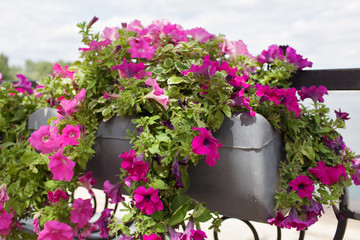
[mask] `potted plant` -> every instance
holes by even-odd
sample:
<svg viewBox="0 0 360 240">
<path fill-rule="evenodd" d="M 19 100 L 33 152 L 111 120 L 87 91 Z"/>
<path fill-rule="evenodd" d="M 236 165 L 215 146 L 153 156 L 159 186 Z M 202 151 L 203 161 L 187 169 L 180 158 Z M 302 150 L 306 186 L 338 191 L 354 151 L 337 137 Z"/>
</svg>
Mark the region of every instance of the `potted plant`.
<svg viewBox="0 0 360 240">
<path fill-rule="evenodd" d="M 191 239 L 203 239 L 207 236 L 200 228 L 200 223 L 212 220 L 211 228 L 219 231 L 221 209 L 209 202 L 210 211 L 202 194 L 195 191 L 205 183 L 211 188 L 224 180 L 225 176 L 216 177 L 212 171 L 228 171 L 236 165 L 243 167 L 247 161 L 255 161 L 259 155 L 229 154 L 234 148 L 234 143 L 229 144 L 230 137 L 228 129 L 236 125 L 243 130 L 242 135 L 232 132 L 235 137 L 253 140 L 251 152 L 265 152 L 265 164 L 272 164 L 272 189 L 277 191 L 274 202 L 274 193 L 256 196 L 257 199 L 270 197 L 266 212 L 262 209 L 256 217 L 249 215 L 244 218 L 267 221 L 280 227 L 302 230 L 316 222 L 323 210 L 323 205 L 335 206 L 345 186 L 359 183 L 358 165 L 352 151 L 346 147 L 336 129 L 343 128 L 348 117 L 346 113 L 338 111 L 334 120 L 329 117 L 329 109 L 323 104 L 323 96 L 328 91 L 322 86 L 305 87 L 298 91 L 291 87 L 290 77 L 297 71 L 313 65 L 290 47 L 273 45 L 257 56 L 252 56 L 243 41 L 229 41 L 222 35 L 216 36 L 201 28 L 185 30 L 179 25 L 161 19 L 146 27 L 136 20 L 119 28 L 105 28 L 102 33 L 91 33 L 91 27 L 98 19 L 94 18 L 90 23 L 78 24 L 85 47 L 80 48 L 81 60 L 68 67 L 54 66 L 54 73 L 40 80 L 41 87 L 37 90 L 58 113 L 52 124 L 42 126 L 28 137 L 29 145 L 25 147 L 21 159 L 35 168 L 42 168 L 43 179 L 42 196 L 47 198 L 28 211 L 33 217 L 38 239 L 51 239 L 55 232 L 67 240 L 75 236 L 82 240 L 98 229 L 104 237 L 121 232 L 121 239 L 180 239 L 185 237 Z M 69 194 L 79 185 L 85 186 L 93 194 L 91 188 L 95 183 L 93 178 L 101 168 L 95 167 L 93 172 L 85 172 L 94 163 L 94 157 L 102 161 L 102 170 L 116 176 L 110 180 L 98 179 L 111 203 L 121 203 L 126 213 L 120 220 L 112 217 L 112 209 L 105 209 L 96 223 L 89 221 L 93 210 L 90 199 L 71 199 Z M 3 200 L 2 214 L 10 214 L 13 208 L 9 200 Z M 118 170 L 109 163 L 103 164 L 111 155 L 118 159 Z M 265 171 L 257 171 L 256 164 L 249 176 L 262 178 Z M 210 183 L 198 178 L 200 174 L 213 174 Z M 309 97 L 313 102 L 313 106 L 306 107 L 300 102 Z M 14 188 L 13 183 L 5 180 L 4 189 Z M 13 222 L 8 227 L 16 228 L 15 212 L 12 216 Z M 115 128 L 121 136 L 111 138 Z M 102 142 L 101 138 L 108 138 L 113 144 Z M 225 170 L 221 170 L 227 160 L 230 165 Z M 123 194 L 129 195 L 130 201 L 126 202 Z M 258 129 L 257 122 L 266 126 Z M 125 144 L 116 144 L 120 138 Z M 221 156 L 232 156 L 225 160 Z M 127 227 L 129 222 L 133 223 L 131 228 Z M 237 190 L 240 195 L 245 190 Z"/>
</svg>

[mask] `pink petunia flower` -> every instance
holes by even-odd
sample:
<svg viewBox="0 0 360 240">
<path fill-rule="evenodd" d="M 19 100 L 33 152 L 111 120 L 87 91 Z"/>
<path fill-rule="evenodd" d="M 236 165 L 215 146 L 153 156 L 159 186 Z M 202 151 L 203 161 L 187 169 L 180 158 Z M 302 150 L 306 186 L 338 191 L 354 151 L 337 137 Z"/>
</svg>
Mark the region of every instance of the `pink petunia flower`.
<svg viewBox="0 0 360 240">
<path fill-rule="evenodd" d="M 72 240 L 73 238 L 73 233 L 72 228 L 68 225 L 64 223 L 61 223 L 56 220 L 45 222 L 44 229 L 39 233 L 38 240 L 60 240 L 58 239 L 65 240 Z"/>
<path fill-rule="evenodd" d="M 160 240 L 162 239 L 161 236 L 156 235 L 158 234 L 152 233 L 149 235 L 143 235 L 143 239 L 146 240 Z"/>
<path fill-rule="evenodd" d="M 103 185 L 104 186 L 103 190 L 104 192 L 110 200 L 109 202 L 112 203 L 118 203 L 123 201 L 126 199 L 122 196 L 121 189 L 121 182 L 118 183 L 114 185 L 111 184 L 109 180 L 106 180 Z"/>
<path fill-rule="evenodd" d="M 47 194 L 49 202 L 53 203 L 57 203 L 58 202 L 62 199 L 63 200 L 68 200 L 68 195 L 63 191 L 59 189 L 58 188 L 55 192 L 49 191 Z"/>
<path fill-rule="evenodd" d="M 206 55 L 203 60 L 203 62 L 201 66 L 197 65 L 192 65 L 189 70 L 185 71 L 182 71 L 182 75 L 186 75 L 190 72 L 192 72 L 196 74 L 204 76 L 206 79 L 210 80 L 215 73 L 222 70 L 220 67 L 219 62 L 210 60 L 210 55 Z"/>
<path fill-rule="evenodd" d="M 223 144 L 219 143 L 219 140 L 214 138 L 211 134 L 211 131 L 203 127 L 201 128 L 197 128 L 193 127 L 193 130 L 199 131 L 199 135 L 194 137 L 192 141 L 192 149 L 195 154 L 202 155 L 206 155 L 206 157 L 205 161 L 209 166 L 213 167 L 216 163 L 215 159 L 220 159 L 218 151 L 218 148 L 222 147 L 222 145 Z"/>
<path fill-rule="evenodd" d="M 119 37 L 119 31 L 118 33 L 119 27 L 112 27 L 114 28 L 105 27 L 105 30 L 104 28 L 103 33 L 101 37 L 104 39 L 111 39 L 109 40 L 114 41 L 118 39 Z"/>
<path fill-rule="evenodd" d="M 289 182 L 289 186 L 291 187 L 291 190 L 296 191 L 299 197 L 302 198 L 306 197 L 310 200 L 312 197 L 312 192 L 315 190 L 314 183 L 312 180 L 310 180 L 308 176 L 303 175 L 299 175 L 297 178 Z"/>
<path fill-rule="evenodd" d="M 148 190 L 143 186 L 139 186 L 134 192 L 135 206 L 142 211 L 143 214 L 152 215 L 155 211 L 160 211 L 164 209 L 163 204 L 160 199 L 158 195 L 159 190 L 151 187 L 150 186 Z"/>
<path fill-rule="evenodd" d="M 0 237 L 3 236 L 6 238 L 6 237 L 10 232 L 12 228 L 12 223 L 13 213 L 10 213 L 6 212 L 4 208 L 2 203 L 0 203 Z"/>
<path fill-rule="evenodd" d="M 256 113 L 251 106 L 250 108 L 250 99 L 249 97 L 247 98 L 244 96 L 245 88 L 244 88 L 239 91 L 235 93 L 231 96 L 231 98 L 233 101 L 233 103 L 232 104 L 236 106 L 241 106 L 249 110 L 251 116 L 253 117 L 257 114 Z"/>
<path fill-rule="evenodd" d="M 126 59 L 123 59 L 123 63 L 120 65 L 116 65 L 112 67 L 112 70 L 118 70 L 120 78 L 130 78 L 134 77 L 138 79 L 140 79 L 147 76 L 151 76 L 152 74 L 152 72 L 146 72 L 144 63 L 140 62 L 138 64 L 131 62 L 129 63 L 128 64 Z"/>
<path fill-rule="evenodd" d="M 249 52 L 247 48 L 247 45 L 241 40 L 233 41 L 229 41 L 225 39 L 226 40 L 222 43 L 221 48 L 222 52 L 229 55 L 231 57 L 229 58 L 235 59 L 237 56 L 242 55 L 249 56 L 247 57 L 253 58 L 253 57 Z"/>
<path fill-rule="evenodd" d="M 294 112 L 295 114 L 295 116 L 299 117 L 301 112 L 300 105 L 298 101 L 298 99 L 296 95 L 296 90 L 295 88 L 291 88 L 287 89 L 282 88 L 277 90 L 277 93 L 279 97 L 279 99 L 281 99 L 280 103 L 288 108 L 288 110 Z"/>
<path fill-rule="evenodd" d="M 65 113 L 69 115 L 75 112 L 77 112 L 81 110 L 82 108 L 82 104 L 84 100 L 86 95 L 86 90 L 82 88 L 72 100 L 69 100 L 65 99 L 61 100 L 60 105 L 63 109 Z"/>
<path fill-rule="evenodd" d="M 320 102 L 324 102 L 323 95 L 328 94 L 326 87 L 322 86 L 317 86 L 319 87 L 313 86 L 311 86 L 308 88 L 304 86 L 298 91 L 298 93 L 302 101 L 307 98 L 311 98 L 313 101 L 315 103 L 319 101 Z"/>
<path fill-rule="evenodd" d="M 184 232 L 183 233 L 177 232 L 172 228 L 173 227 L 168 226 L 168 230 L 170 237 L 171 240 L 202 240 L 207 237 L 205 233 L 206 232 L 204 232 L 200 230 L 195 230 L 194 227 L 194 222 L 191 218 L 188 222 Z"/>
<path fill-rule="evenodd" d="M 33 92 L 33 90 L 31 86 L 32 85 L 30 81 L 29 82 L 25 75 L 21 74 L 17 74 L 16 77 L 20 80 L 15 84 L 13 84 L 14 88 L 18 91 L 24 93 L 24 91 L 29 92 L 27 93 L 31 95 Z"/>
<path fill-rule="evenodd" d="M 215 38 L 215 35 L 213 34 L 211 34 L 204 29 L 202 28 L 191 28 L 193 29 L 187 30 L 185 32 L 186 34 L 191 36 L 197 41 L 201 43 L 203 43 L 210 40 Z"/>
<path fill-rule="evenodd" d="M 170 107 L 168 106 L 169 102 L 169 97 L 164 94 L 164 89 L 160 88 L 160 87 L 156 81 L 157 80 L 149 78 L 144 82 L 148 85 L 153 87 L 153 89 L 151 92 L 144 96 L 144 98 L 149 99 L 153 99 L 163 106 L 166 110 Z"/>
<path fill-rule="evenodd" d="M 3 76 L 1 72 L 0 73 L 0 84 L 2 81 Z"/>
<path fill-rule="evenodd" d="M 324 161 L 319 161 L 317 166 L 314 168 L 310 168 L 309 171 L 312 174 L 317 178 L 324 184 L 329 185 L 339 182 L 341 176 L 345 177 L 343 178 L 345 182 L 347 178 L 346 169 L 342 164 L 339 164 L 333 167 L 327 167 Z"/>
<path fill-rule="evenodd" d="M 73 210 L 71 211 L 70 218 L 71 222 L 78 225 L 79 228 L 81 228 L 85 226 L 91 218 L 93 214 L 93 210 L 91 203 L 91 199 L 87 199 L 83 200 L 82 198 L 77 198 L 79 199 L 75 199 L 72 206 Z"/>
<path fill-rule="evenodd" d="M 79 180 L 81 184 L 81 186 L 85 187 L 91 195 L 93 198 L 94 196 L 94 192 L 92 191 L 92 187 L 96 182 L 96 181 L 93 177 L 93 173 L 91 170 L 84 175 L 79 177 Z"/>
<path fill-rule="evenodd" d="M 70 182 L 72 178 L 74 173 L 73 169 L 75 166 L 75 162 L 74 162 L 63 155 L 62 149 L 60 149 L 54 154 L 55 155 L 49 156 L 50 162 L 48 166 L 50 170 L 53 175 L 53 179 L 61 181 L 62 180 Z"/>
<path fill-rule="evenodd" d="M 53 72 L 54 70 L 53 78 L 55 75 L 56 74 L 63 78 L 67 78 L 74 79 L 73 74 L 74 76 L 75 71 L 70 71 L 68 70 L 68 66 L 65 66 L 65 68 L 63 68 L 57 63 L 55 63 L 53 67 Z"/>
<path fill-rule="evenodd" d="M 129 41 L 129 45 L 132 47 L 127 51 L 131 54 L 131 58 L 144 58 L 150 61 L 155 53 L 155 52 L 157 48 L 156 46 L 150 44 L 150 39 L 142 38 L 133 38 Z"/>
<path fill-rule="evenodd" d="M 107 38 L 104 40 L 99 42 L 95 40 L 90 43 L 89 42 L 88 48 L 79 48 L 79 50 L 84 52 L 96 50 L 96 51 L 100 51 L 105 47 L 111 44 L 113 42 L 109 39 Z"/>
<path fill-rule="evenodd" d="M 136 154 L 134 150 L 130 149 L 128 153 L 127 151 L 118 157 L 123 158 L 121 165 L 122 168 L 127 171 L 129 178 L 135 181 L 142 181 L 146 182 L 149 180 L 145 177 L 148 171 L 149 167 L 149 163 L 142 160 L 144 155 L 145 154 L 139 154 L 138 156 L 134 155 Z"/>
<path fill-rule="evenodd" d="M 33 223 L 32 223 L 34 227 L 34 230 L 33 231 L 37 234 L 41 233 L 40 232 L 39 218 L 38 220 L 38 218 L 34 218 L 33 221 Z"/>
<path fill-rule="evenodd" d="M 50 153 L 50 152 L 58 150 L 60 148 L 58 130 L 56 127 L 50 126 L 41 125 L 39 129 L 33 132 L 31 135 L 28 139 L 30 143 L 30 145 L 36 149 L 36 150 L 40 151 L 44 154 Z"/>
<path fill-rule="evenodd" d="M 62 134 L 59 138 L 60 146 L 63 147 L 70 145 L 78 145 L 78 140 L 80 136 L 80 129 L 79 125 L 75 126 L 71 125 L 66 125 L 62 130 Z"/>
</svg>

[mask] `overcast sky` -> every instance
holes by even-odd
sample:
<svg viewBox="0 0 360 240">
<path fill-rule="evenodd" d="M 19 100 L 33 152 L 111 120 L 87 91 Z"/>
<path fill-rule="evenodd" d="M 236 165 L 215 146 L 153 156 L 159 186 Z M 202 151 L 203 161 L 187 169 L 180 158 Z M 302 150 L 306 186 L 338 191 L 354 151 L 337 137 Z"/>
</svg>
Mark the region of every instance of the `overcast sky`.
<svg viewBox="0 0 360 240">
<path fill-rule="evenodd" d="M 155 1 L 143 0 L 40 0 L 0 0 L 0 52 L 8 56 L 10 65 L 22 65 L 26 59 L 54 61 L 60 60 L 71 61 L 77 60 L 79 55 L 78 49 L 81 45 L 81 38 L 78 32 L 77 23 L 91 20 L 94 15 L 100 18 L 94 27 L 101 32 L 105 26 L 111 27 L 120 26 L 122 22 L 130 22 L 136 19 L 140 20 L 146 25 L 150 24 L 153 20 L 166 19 L 173 23 L 181 24 L 184 28 L 202 27 L 214 34 L 222 33 L 230 40 L 242 40 L 246 43 L 251 54 L 256 55 L 272 44 L 287 44 L 295 48 L 297 52 L 312 61 L 314 69 L 331 68 L 360 68 L 360 0 L 329 1 L 325 0 L 304 0 L 300 1 L 282 0 L 162 0 Z"/>
</svg>

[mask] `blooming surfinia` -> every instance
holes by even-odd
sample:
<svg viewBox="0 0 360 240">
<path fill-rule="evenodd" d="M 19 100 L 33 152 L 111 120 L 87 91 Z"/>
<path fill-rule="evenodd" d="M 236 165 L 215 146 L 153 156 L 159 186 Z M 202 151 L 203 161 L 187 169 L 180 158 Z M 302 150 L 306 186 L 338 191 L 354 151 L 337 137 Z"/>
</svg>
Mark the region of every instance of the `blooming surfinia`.
<svg viewBox="0 0 360 240">
<path fill-rule="evenodd" d="M 324 102 L 323 96 L 324 94 L 328 94 L 326 87 L 322 86 L 317 86 L 319 87 L 313 86 L 311 86 L 308 88 L 304 86 L 303 85 L 299 91 L 298 89 L 298 93 L 302 101 L 307 98 L 311 98 L 313 101 L 315 103 L 319 101 L 320 102 Z"/>
<path fill-rule="evenodd" d="M 38 236 L 38 240 L 56 240 L 60 239 L 65 240 L 72 240 L 73 238 L 73 232 L 72 228 L 68 225 L 64 223 L 59 222 L 56 220 L 52 220 L 54 221 L 49 221 L 45 223 L 44 228 L 39 234 Z"/>
<path fill-rule="evenodd" d="M 289 182 L 289 186 L 291 187 L 291 190 L 296 191 L 299 197 L 302 198 L 306 197 L 310 200 L 312 197 L 312 192 L 315 190 L 314 183 L 312 180 L 310 180 L 308 176 L 303 175 L 299 175 L 297 178 Z"/>
<path fill-rule="evenodd" d="M 101 216 L 99 220 L 95 223 L 98 227 L 100 231 L 100 236 L 104 238 L 107 238 L 109 234 L 109 231 L 110 229 L 108 225 L 113 222 L 112 221 L 111 219 L 110 221 L 111 213 L 114 210 L 112 209 L 105 208 L 101 213 Z"/>
<path fill-rule="evenodd" d="M 193 28 L 189 30 L 184 31 L 187 32 L 185 33 L 191 36 L 197 41 L 201 43 L 203 43 L 210 40 L 215 38 L 215 35 L 213 34 L 211 34 L 204 29 L 202 28 Z"/>
<path fill-rule="evenodd" d="M 29 81 L 28 80 L 26 76 L 22 74 L 17 74 L 16 77 L 20 80 L 17 83 L 13 84 L 14 88 L 18 91 L 24 93 L 24 91 L 29 92 L 27 93 L 31 95 L 33 93 L 33 89 L 31 87 L 31 82 Z"/>
<path fill-rule="evenodd" d="M 55 192 L 49 191 L 47 194 L 49 202 L 54 203 L 58 203 L 61 199 L 64 200 L 68 200 L 68 196 L 65 192 L 60 189 L 57 189 Z"/>
<path fill-rule="evenodd" d="M 222 52 L 229 55 L 231 57 L 229 58 L 235 59 L 237 56 L 242 55 L 249 56 L 247 57 L 253 58 L 253 57 L 249 52 L 247 48 L 247 45 L 241 40 L 234 41 L 230 41 L 225 39 L 225 41 L 221 44 L 221 48 Z"/>
<path fill-rule="evenodd" d="M 91 203 L 91 199 L 87 199 L 77 198 L 79 199 L 75 199 L 72 206 L 73 210 L 71 212 L 70 219 L 72 223 L 77 224 L 79 228 L 81 228 L 85 226 L 91 218 L 93 214 L 93 210 Z"/>
<path fill-rule="evenodd" d="M 312 67 L 312 62 L 308 61 L 307 58 L 305 59 L 299 54 L 297 54 L 295 49 L 289 46 L 287 46 L 286 49 L 286 59 L 287 59 L 289 63 L 294 64 L 295 68 L 296 66 L 298 70 L 301 70 L 306 67 Z"/>
<path fill-rule="evenodd" d="M 109 40 L 114 41 L 118 39 L 119 37 L 119 31 L 118 33 L 119 27 L 115 27 L 111 28 L 109 27 L 105 27 L 104 31 L 103 29 L 103 34 L 100 36 L 104 39 L 111 39 Z"/>
<path fill-rule="evenodd" d="M 60 148 L 59 139 L 58 129 L 57 128 L 53 126 L 49 126 L 41 125 L 39 129 L 33 132 L 31 135 L 28 139 L 29 141 L 31 146 L 35 148 L 36 150 L 40 151 L 44 154 L 51 153 L 49 152 L 55 151 Z"/>
<path fill-rule="evenodd" d="M 50 156 L 49 157 L 50 161 L 49 166 L 48 164 L 50 170 L 53 175 L 53 179 L 61 181 L 62 180 L 69 182 L 72 178 L 74 173 L 73 169 L 75 166 L 75 162 L 74 162 L 63 155 L 63 150 L 61 147 L 54 155 Z"/>
<path fill-rule="evenodd" d="M 340 111 L 334 110 L 334 111 L 336 115 L 336 118 L 341 121 L 349 120 L 351 118 L 347 117 L 350 115 L 346 112 L 341 112 L 341 109 L 338 110 Z"/>
<path fill-rule="evenodd" d="M 351 177 L 352 180 L 355 185 L 360 185 L 360 160 L 356 159 L 355 160 L 354 158 L 353 163 L 351 167 L 352 168 L 355 170 L 355 173 L 352 174 Z"/>
<path fill-rule="evenodd" d="M 3 236 L 6 238 L 6 237 L 10 232 L 12 228 L 12 224 L 13 213 L 10 213 L 6 212 L 4 208 L 2 203 L 0 203 L 0 237 Z"/>
<path fill-rule="evenodd" d="M 110 200 L 109 202 L 112 203 L 118 203 L 123 201 L 126 199 L 122 196 L 121 189 L 121 182 L 116 183 L 118 184 L 112 185 L 109 180 L 106 180 L 103 185 L 104 188 L 103 189 L 104 192 Z"/>
<path fill-rule="evenodd" d="M 76 94 L 72 100 L 62 99 L 60 103 L 60 105 L 63 109 L 65 113 L 69 115 L 75 112 L 77 112 L 81 110 L 83 101 L 84 101 L 86 94 L 86 90 L 83 88 Z"/>
<path fill-rule="evenodd" d="M 340 178 L 340 176 L 343 176 L 345 181 L 346 181 L 347 176 L 345 166 L 341 164 L 339 164 L 333 167 L 326 166 L 325 162 L 323 161 L 319 161 L 317 166 L 314 168 L 310 168 L 309 171 L 312 174 L 317 178 L 324 184 L 329 185 L 339 182 Z"/>
<path fill-rule="evenodd" d="M 113 42 L 109 39 L 107 38 L 104 40 L 99 42 L 95 40 L 93 40 L 93 41 L 89 43 L 88 48 L 79 48 L 79 50 L 84 52 L 88 51 L 92 51 L 95 50 L 100 51 L 105 47 L 111 44 Z"/>
<path fill-rule="evenodd" d="M 161 236 L 156 235 L 158 234 L 152 233 L 149 235 L 143 235 L 143 239 L 146 240 L 160 240 L 162 239 Z"/>
<path fill-rule="evenodd" d="M 219 62 L 215 61 L 215 62 L 210 60 L 210 55 L 206 55 L 203 60 L 203 62 L 201 66 L 197 65 L 192 65 L 189 70 L 185 71 L 182 71 L 183 76 L 184 75 L 186 75 L 190 72 L 192 72 L 198 75 L 202 75 L 203 76 L 207 79 L 210 80 L 215 73 L 219 70 Z"/>
<path fill-rule="evenodd" d="M 144 162 L 143 159 L 144 154 L 140 154 L 136 157 L 136 152 L 130 148 L 129 152 L 125 152 L 121 155 L 118 157 L 123 158 L 121 165 L 123 169 L 127 171 L 128 176 L 128 180 L 141 181 L 147 182 L 148 180 L 145 176 L 147 173 L 149 168 L 149 164 L 148 162 Z"/>
<path fill-rule="evenodd" d="M 9 197 L 7 192 L 7 188 L 5 183 L 4 183 L 0 185 L 0 204 L 5 202 L 9 201 Z"/>
<path fill-rule="evenodd" d="M 168 230 L 170 237 L 171 240 L 202 240 L 206 238 L 207 238 L 206 233 L 199 229 L 197 230 L 194 229 L 194 222 L 191 218 L 188 222 L 184 232 L 183 233 L 177 232 L 172 228 L 173 227 L 168 226 Z"/>
<path fill-rule="evenodd" d="M 206 157 L 205 161 L 209 166 L 213 167 L 216 163 L 215 159 L 220 159 L 218 151 L 218 148 L 222 147 L 222 144 L 218 142 L 220 141 L 211 135 L 211 131 L 203 127 L 199 128 L 193 127 L 192 131 L 193 130 L 199 131 L 199 135 L 194 137 L 192 141 L 192 149 L 195 154 L 202 155 L 206 155 Z"/>
<path fill-rule="evenodd" d="M 250 97 L 246 98 L 244 94 L 245 94 L 245 88 L 244 88 L 239 91 L 235 93 L 231 96 L 233 106 L 240 106 L 245 108 L 249 110 L 250 115 L 253 117 L 257 114 L 256 113 L 250 105 Z"/>
<path fill-rule="evenodd" d="M 157 48 L 156 46 L 150 44 L 150 39 L 142 38 L 132 38 L 129 42 L 129 44 L 131 47 L 128 51 L 131 55 L 132 58 L 144 58 L 150 61 L 152 58 Z"/>
<path fill-rule="evenodd" d="M 334 139 L 327 139 L 325 135 L 323 135 L 323 138 L 325 145 L 329 147 L 329 149 L 335 151 L 335 152 L 338 156 L 340 153 L 340 151 L 344 150 L 346 147 L 346 145 L 344 141 L 343 142 L 343 137 L 340 135 L 338 138 Z"/>
<path fill-rule="evenodd" d="M 96 182 L 96 181 L 93 177 L 93 173 L 91 170 L 84 175 L 79 177 L 79 180 L 81 184 L 81 186 L 85 187 L 88 191 L 93 198 L 94 196 L 94 192 L 92 191 L 92 187 Z"/>
<path fill-rule="evenodd" d="M 152 214 L 156 211 L 160 211 L 164 208 L 163 204 L 158 195 L 159 190 L 154 188 L 150 187 L 147 189 L 143 186 L 139 186 L 134 192 L 134 194 L 135 206 L 142 211 L 143 214 L 151 215 Z"/>
<path fill-rule="evenodd" d="M 60 146 L 63 147 L 70 145 L 78 145 L 78 140 L 80 136 L 80 129 L 79 125 L 75 126 L 71 125 L 67 125 L 62 129 L 62 133 L 59 137 Z"/>
<path fill-rule="evenodd" d="M 72 79 L 74 78 L 73 76 L 75 72 L 76 71 L 70 71 L 68 70 L 68 66 L 65 66 L 65 68 L 63 68 L 57 63 L 55 63 L 53 67 L 54 74 L 52 75 L 55 76 L 55 74 L 59 75 L 59 77 L 65 78 L 69 77 L 68 78 Z"/>
<path fill-rule="evenodd" d="M 165 90 L 160 87 L 155 79 L 148 78 L 145 82 L 148 85 L 153 87 L 153 89 L 151 92 L 144 96 L 144 98 L 153 99 L 163 106 L 166 110 L 170 107 L 168 106 L 169 102 L 169 97 L 164 94 L 163 94 Z"/>
<path fill-rule="evenodd" d="M 124 57 L 123 62 L 123 63 L 119 65 L 114 65 L 112 68 L 112 70 L 118 70 L 120 78 L 130 78 L 134 77 L 138 79 L 140 79 L 147 76 L 151 76 L 153 74 L 150 72 L 146 72 L 144 63 L 140 62 L 137 64 L 132 62 L 128 63 L 127 62 L 127 61 Z"/>
</svg>

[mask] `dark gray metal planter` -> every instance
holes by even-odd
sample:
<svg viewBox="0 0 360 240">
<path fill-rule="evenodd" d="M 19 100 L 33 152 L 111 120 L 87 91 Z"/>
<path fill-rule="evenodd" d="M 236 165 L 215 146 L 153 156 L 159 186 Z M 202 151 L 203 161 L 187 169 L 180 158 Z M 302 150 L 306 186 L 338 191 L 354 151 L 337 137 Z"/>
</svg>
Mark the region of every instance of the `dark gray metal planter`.
<svg viewBox="0 0 360 240">
<path fill-rule="evenodd" d="M 214 167 L 209 167 L 203 160 L 195 167 L 190 167 L 189 171 L 191 182 L 187 194 L 200 202 L 206 202 L 206 206 L 212 211 L 216 211 L 225 216 L 238 218 L 244 220 L 252 220 L 266 223 L 266 219 L 274 216 L 275 194 L 279 186 L 279 173 L 278 166 L 280 161 L 284 158 L 282 138 L 281 133 L 274 130 L 267 120 L 262 116 L 257 114 L 254 118 L 245 113 L 239 113 L 230 118 L 226 118 L 222 126 L 214 135 L 224 146 L 219 149 L 220 159 Z M 95 187 L 102 189 L 104 180 L 109 180 L 113 184 L 117 183 L 122 160 L 119 155 L 132 148 L 126 134 L 126 129 L 135 130 L 130 118 L 124 118 L 116 117 L 107 122 L 100 122 L 97 134 L 97 140 L 94 146 L 95 156 L 89 161 L 87 170 L 93 171 L 93 175 L 97 182 Z"/>
<path fill-rule="evenodd" d="M 254 118 L 245 113 L 241 113 L 226 119 L 221 127 L 214 135 L 224 146 L 219 149 L 220 159 L 214 167 L 208 166 L 204 161 L 200 161 L 196 167 L 189 167 L 190 181 L 190 187 L 187 193 L 195 199 L 202 202 L 206 202 L 206 206 L 212 211 L 216 211 L 225 216 L 238 218 L 244 220 L 251 220 L 265 222 L 267 218 L 274 216 L 275 198 L 275 193 L 279 186 L 279 172 L 278 167 L 279 163 L 284 157 L 283 150 L 282 137 L 280 132 L 274 130 L 267 120 L 262 116 L 257 114 Z"/>
</svg>

